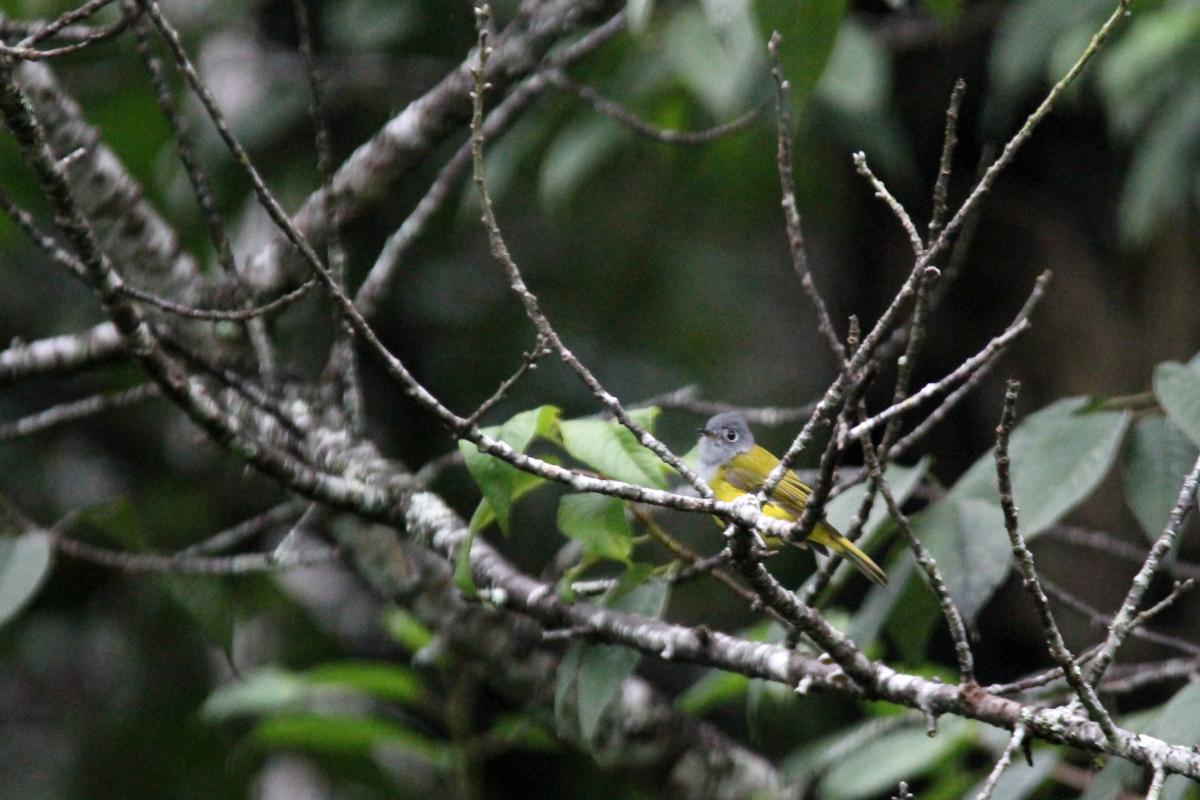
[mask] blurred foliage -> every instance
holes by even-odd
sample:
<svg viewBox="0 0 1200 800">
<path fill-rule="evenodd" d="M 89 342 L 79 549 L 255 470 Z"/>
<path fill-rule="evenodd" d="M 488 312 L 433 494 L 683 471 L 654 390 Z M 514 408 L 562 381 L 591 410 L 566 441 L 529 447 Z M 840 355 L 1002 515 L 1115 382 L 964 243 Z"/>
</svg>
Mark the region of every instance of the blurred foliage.
<svg viewBox="0 0 1200 800">
<path fill-rule="evenodd" d="M 1176 224 L 1200 203 L 1200 144 L 1195 133 L 1200 127 L 1200 7 L 1189 0 L 1140 0 L 1128 28 L 1114 45 L 1099 56 L 1094 77 L 1113 138 L 1132 149 L 1132 161 L 1122 189 L 1118 222 L 1122 238 L 1129 244 L 1144 245 L 1165 225 Z M 1106 0 L 1065 3 L 1054 0 L 1022 0 L 1011 4 L 999 26 L 991 60 L 992 93 L 988 101 L 992 124 L 1006 127 L 1011 124 L 1014 107 L 1048 80 L 1057 80 L 1113 6 Z"/>
<path fill-rule="evenodd" d="M 0 795 L 28 798 L 338 797 L 656 797 L 656 777 L 607 765 L 557 744 L 557 729 L 602 738 L 619 679 L 637 669 L 674 695 L 675 705 L 759 749 L 822 798 L 887 797 L 906 778 L 925 800 L 973 795 L 1007 740 L 1003 733 L 949 718 L 930 739 L 919 721 L 840 697 L 798 695 L 788 687 L 646 659 L 605 645 L 575 644 L 560 667 L 556 716 L 534 714 L 491 693 L 407 610 L 382 605 L 338 569 L 237 579 L 121 574 L 51 554 L 46 528 L 72 514 L 69 536 L 134 552 L 172 552 L 263 509 L 282 497 L 159 402 L 0 445 L 0 493 L 25 516 L 0 530 L 0 674 Z M 1015 348 L 1005 373 L 1029 380 L 1012 446 L 1017 500 L 1031 537 L 1064 518 L 1128 533 L 1140 547 L 1159 534 L 1200 443 L 1200 363 L 1176 363 L 1199 349 L 1196 216 L 1200 154 L 1200 10 L 1194 2 L 1137 0 L 1135 13 L 993 191 L 964 277 L 937 315 L 916 379 L 936 377 L 1021 303 L 1030 276 L 1050 264 L 1059 276 L 1027 342 Z M 574 68 L 571 75 L 661 127 L 699 130 L 772 100 L 765 40 L 777 28 L 794 109 L 797 186 L 814 273 L 841 331 L 850 312 L 868 323 L 911 264 L 903 234 L 854 173 L 848 154 L 859 150 L 920 219 L 936 169 L 946 96 L 960 72 L 969 79 L 952 199 L 960 197 L 985 141 L 1002 141 L 1084 46 L 1113 0 L 925 0 L 901 11 L 867 0 L 706 0 L 698 5 L 631 0 L 632 30 Z M 697 149 L 649 143 L 567 95 L 543 99 L 488 148 L 488 171 L 502 224 L 529 282 L 573 349 L 620 398 L 638 399 L 693 383 L 710 399 L 757 405 L 805 402 L 834 374 L 790 266 L 779 208 L 772 121 Z M 669 555 L 619 501 L 565 493 L 465 446 L 466 468 L 439 477 L 436 488 L 519 566 L 537 574 L 568 540 L 582 549 L 558 587 L 567 598 L 579 579 L 616 579 L 603 602 L 774 642 L 783 636 L 707 580 L 666 588 Z M 979 660 L 985 678 L 1004 680 L 1048 663 L 1026 601 L 1013 587 L 988 450 L 1001 386 L 994 381 L 928 440 L 928 456 L 889 469 L 888 478 L 981 634 Z M 473 188 L 467 185 L 418 242 L 377 322 L 382 338 L 454 409 L 474 408 L 519 361 L 532 336 L 482 238 Z M 165 2 L 232 124 L 286 207 L 295 208 L 318 184 L 290 2 Z M 443 0 L 324 0 L 312 3 L 339 159 L 460 62 L 474 40 L 468 6 Z M 53 63 L 58 75 L 190 249 L 212 262 L 201 220 L 128 37 Z M 484 422 L 512 447 L 653 487 L 676 482 L 622 427 L 592 417 L 596 404 L 565 370 L 546 363 Z M 829 617 L 873 654 L 949 681 L 953 659 L 936 605 L 878 501 L 864 534 L 893 582 L 869 590 L 852 574 L 840 583 Z M 75 330 L 101 318 L 91 293 L 53 270 L 8 221 L 0 221 L 0 341 Z M 368 416 L 381 449 L 417 467 L 451 445 L 366 363 Z M 191 103 L 183 102 L 240 255 L 254 251 L 268 234 L 239 173 Z M 348 232 L 354 280 L 427 188 L 445 151 L 395 186 L 383 207 Z M 136 369 L 124 367 L 3 389 L 0 414 L 7 421 L 64 400 L 141 381 Z M 1123 724 L 1182 742 L 1198 738 L 1195 689 L 1136 697 Z M 1054 770 L 1081 757 L 1042 745 L 1002 779 L 996 798 L 1073 796 Z M 1125 587 L 1128 575 L 1041 539 L 1037 558 L 1081 593 Z M 329 311 L 315 299 L 279 318 L 272 329 L 302 364 L 318 369 Z M 8 135 L 0 138 L 0 176 L 18 202 L 46 214 Z M 681 453 L 695 440 L 693 415 L 647 409 L 640 418 Z M 1087 797 L 1145 788 L 1142 771 L 1114 761 L 1099 771 Z M 671 518 L 663 528 L 705 555 L 718 545 L 712 521 Z M 58 0 L 0 0 L 6 16 L 48 19 L 71 5 Z M 1152 408 L 1130 413 L 1077 398 L 1153 390 Z M 782 553 L 770 568 L 791 587 L 813 570 L 809 554 Z M 857 488 L 829 503 L 829 519 L 844 528 L 862 500 Z M 1062 621 L 1072 646 L 1094 640 L 1087 621 Z M 282 524 L 250 543 L 267 550 L 289 531 Z M 1183 607 L 1173 624 L 1194 632 L 1198 609 Z M 764 444 L 778 450 L 791 431 L 760 430 Z M 511 20 L 518 3 L 498 2 L 499 22 Z M 474 591 L 460 562 L 459 587 Z M 1090 599 L 1115 608 L 1111 592 Z"/>
</svg>

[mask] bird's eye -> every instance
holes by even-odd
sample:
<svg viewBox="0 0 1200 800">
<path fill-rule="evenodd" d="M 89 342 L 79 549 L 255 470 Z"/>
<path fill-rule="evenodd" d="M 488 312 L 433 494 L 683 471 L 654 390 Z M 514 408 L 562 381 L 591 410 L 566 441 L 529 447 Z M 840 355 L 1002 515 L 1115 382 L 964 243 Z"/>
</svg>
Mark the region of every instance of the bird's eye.
<svg viewBox="0 0 1200 800">
<path fill-rule="evenodd" d="M 731 429 L 726 429 L 724 433 L 724 438 L 729 442 L 736 442 L 738 438 L 737 432 Z"/>
</svg>

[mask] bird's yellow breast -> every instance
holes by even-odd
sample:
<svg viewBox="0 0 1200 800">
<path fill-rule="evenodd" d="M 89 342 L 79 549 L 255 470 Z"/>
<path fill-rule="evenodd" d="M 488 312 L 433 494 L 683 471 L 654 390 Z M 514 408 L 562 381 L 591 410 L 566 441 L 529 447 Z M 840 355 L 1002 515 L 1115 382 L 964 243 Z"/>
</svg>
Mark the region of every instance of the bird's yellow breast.
<svg viewBox="0 0 1200 800">
<path fill-rule="evenodd" d="M 714 493 L 715 499 L 725 502 L 732 502 L 748 493 L 731 482 L 727 473 L 728 467 L 723 466 L 718 469 L 708 484 Z M 769 502 L 763 506 L 763 513 L 775 519 L 788 520 L 794 520 L 798 517 L 791 513 L 785 508 L 773 502 Z M 731 461 L 735 462 L 744 456 L 740 455 Z M 758 481 L 761 488 L 762 482 Z"/>
</svg>

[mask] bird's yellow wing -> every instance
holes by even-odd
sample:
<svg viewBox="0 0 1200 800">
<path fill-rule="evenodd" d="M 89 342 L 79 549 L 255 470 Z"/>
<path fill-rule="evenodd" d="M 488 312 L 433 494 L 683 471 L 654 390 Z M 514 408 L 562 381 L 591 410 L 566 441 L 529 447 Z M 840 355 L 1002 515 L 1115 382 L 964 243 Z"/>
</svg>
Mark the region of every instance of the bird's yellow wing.
<svg viewBox="0 0 1200 800">
<path fill-rule="evenodd" d="M 779 460 L 762 446 L 754 445 L 750 451 L 738 455 L 731 459 L 725 470 L 725 479 L 745 492 L 757 492 L 762 486 L 766 477 L 779 464 Z M 795 519 L 802 513 L 811 495 L 811 489 L 798 478 L 790 469 L 772 493 L 771 500 L 789 514 L 788 518 Z"/>
</svg>

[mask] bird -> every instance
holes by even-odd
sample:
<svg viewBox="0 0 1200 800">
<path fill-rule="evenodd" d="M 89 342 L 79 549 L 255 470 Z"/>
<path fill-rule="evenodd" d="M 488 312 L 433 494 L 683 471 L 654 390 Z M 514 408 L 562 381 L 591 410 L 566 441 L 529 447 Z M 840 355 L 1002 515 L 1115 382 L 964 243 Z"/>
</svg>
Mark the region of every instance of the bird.
<svg viewBox="0 0 1200 800">
<path fill-rule="evenodd" d="M 744 416 L 735 410 L 712 416 L 700 430 L 698 472 L 713 491 L 717 500 L 731 502 L 742 496 L 757 493 L 763 486 L 767 477 L 780 462 L 772 453 L 757 444 Z M 870 580 L 879 585 L 887 585 L 887 575 L 873 560 L 825 520 L 819 520 L 807 538 L 807 542 L 845 557 Z M 790 521 L 799 520 L 813 491 L 792 471 L 788 469 L 761 510 L 769 517 Z M 779 537 L 766 537 L 765 542 L 769 547 L 778 548 L 781 543 Z M 789 542 L 803 548 L 803 543 Z"/>
</svg>

